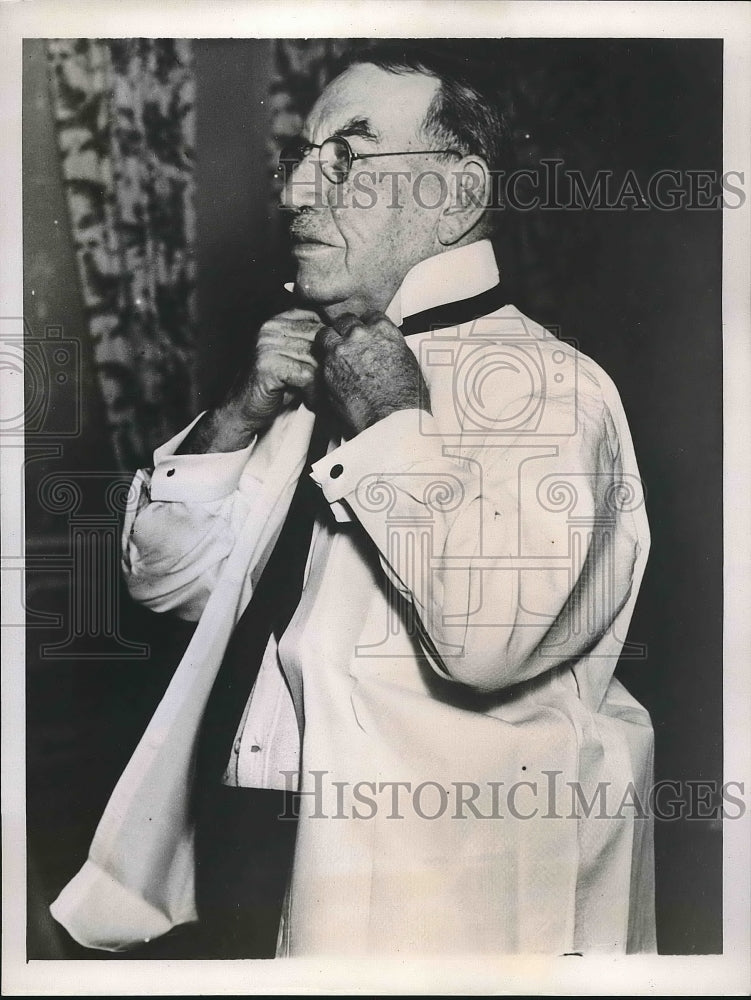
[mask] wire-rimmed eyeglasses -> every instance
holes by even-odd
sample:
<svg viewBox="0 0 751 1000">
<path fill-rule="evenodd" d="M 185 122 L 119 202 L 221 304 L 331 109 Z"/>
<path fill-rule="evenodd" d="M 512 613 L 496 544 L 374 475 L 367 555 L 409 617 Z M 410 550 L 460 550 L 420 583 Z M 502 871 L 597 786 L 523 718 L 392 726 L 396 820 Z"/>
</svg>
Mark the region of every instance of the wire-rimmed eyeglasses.
<svg viewBox="0 0 751 1000">
<path fill-rule="evenodd" d="M 334 184 L 341 184 L 348 178 L 354 160 L 404 155 L 449 154 L 460 156 L 465 155 L 454 149 L 407 150 L 398 152 L 360 153 L 353 151 L 348 141 L 343 136 L 331 136 L 319 144 L 308 142 L 299 137 L 282 147 L 279 158 L 279 169 L 286 181 L 292 171 L 315 149 L 319 150 L 319 163 L 323 175 Z"/>
</svg>

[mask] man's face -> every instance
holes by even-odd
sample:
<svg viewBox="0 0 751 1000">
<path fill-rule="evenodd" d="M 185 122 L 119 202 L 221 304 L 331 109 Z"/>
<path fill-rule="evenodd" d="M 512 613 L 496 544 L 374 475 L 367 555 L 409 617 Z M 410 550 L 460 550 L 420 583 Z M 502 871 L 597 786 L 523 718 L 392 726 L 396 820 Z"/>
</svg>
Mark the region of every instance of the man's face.
<svg viewBox="0 0 751 1000">
<path fill-rule="evenodd" d="M 336 185 L 322 175 L 316 149 L 287 177 L 282 205 L 293 211 L 290 223 L 294 254 L 298 263 L 296 286 L 301 295 L 331 318 L 346 311 L 385 310 L 412 265 L 442 250 L 435 234 L 441 193 L 444 187 L 431 171 L 447 171 L 434 157 L 405 155 L 354 161 L 348 179 Z M 316 145 L 337 134 L 346 137 L 354 152 L 362 154 L 439 148 L 437 143 L 425 137 L 421 129 L 429 105 L 439 86 L 437 79 L 418 73 L 394 74 L 370 64 L 359 64 L 348 69 L 325 89 L 309 115 L 303 137 Z M 396 171 L 409 172 L 409 177 L 398 177 Z"/>
</svg>

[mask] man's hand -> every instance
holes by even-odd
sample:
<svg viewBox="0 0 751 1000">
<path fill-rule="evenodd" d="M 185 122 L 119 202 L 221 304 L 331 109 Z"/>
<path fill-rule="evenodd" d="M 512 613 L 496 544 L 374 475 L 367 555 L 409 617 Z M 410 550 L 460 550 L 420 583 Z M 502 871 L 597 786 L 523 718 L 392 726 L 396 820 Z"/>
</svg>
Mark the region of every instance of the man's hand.
<svg viewBox="0 0 751 1000">
<path fill-rule="evenodd" d="M 332 408 L 357 433 L 396 411 L 417 408 L 430 410 L 429 393 L 417 360 L 406 344 L 402 333 L 382 313 L 372 313 L 359 318 L 351 314 L 344 314 L 333 322 L 333 328 L 323 327 L 317 333 L 314 352 L 320 363 L 320 381 Z"/>
<path fill-rule="evenodd" d="M 280 412 L 300 398 L 313 409 L 317 363 L 311 352 L 316 334 L 321 328 L 321 321 L 316 313 L 296 308 L 272 317 L 261 327 L 247 368 L 239 373 L 224 403 L 204 417 L 180 446 L 180 453 L 228 452 L 245 448 L 255 435 L 269 426 Z"/>
<path fill-rule="evenodd" d="M 228 405 L 233 407 L 254 434 L 269 426 L 280 411 L 301 397 L 312 407 L 313 395 L 317 363 L 311 352 L 316 334 L 321 327 L 321 321 L 317 314 L 300 309 L 293 309 L 269 319 L 260 329 L 249 371 L 238 378 L 230 393 Z"/>
</svg>

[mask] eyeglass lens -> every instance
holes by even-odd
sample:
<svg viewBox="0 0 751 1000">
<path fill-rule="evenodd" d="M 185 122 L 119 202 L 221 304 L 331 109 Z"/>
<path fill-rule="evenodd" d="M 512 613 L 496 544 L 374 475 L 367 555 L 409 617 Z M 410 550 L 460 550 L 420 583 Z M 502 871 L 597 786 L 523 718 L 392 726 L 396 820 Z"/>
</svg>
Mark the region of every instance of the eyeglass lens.
<svg viewBox="0 0 751 1000">
<path fill-rule="evenodd" d="M 348 145 L 344 141 L 336 137 L 332 137 L 324 141 L 320 148 L 319 157 L 320 166 L 323 173 L 328 179 L 335 183 L 340 183 L 345 180 L 348 175 L 351 163 Z M 280 153 L 279 166 L 284 171 L 286 178 L 300 164 L 313 147 L 300 139 L 285 146 Z"/>
<path fill-rule="evenodd" d="M 322 145 L 320 152 L 321 169 L 328 178 L 335 182 L 341 182 L 347 178 L 350 168 L 350 162 L 349 149 L 346 143 L 335 137 L 326 140 Z"/>
</svg>

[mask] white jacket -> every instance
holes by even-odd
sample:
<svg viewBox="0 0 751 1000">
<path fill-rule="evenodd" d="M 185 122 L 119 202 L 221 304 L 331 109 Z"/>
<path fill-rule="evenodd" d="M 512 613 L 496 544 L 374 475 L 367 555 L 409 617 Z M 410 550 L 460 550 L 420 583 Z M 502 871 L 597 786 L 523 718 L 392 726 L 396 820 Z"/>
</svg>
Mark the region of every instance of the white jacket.
<svg viewBox="0 0 751 1000">
<path fill-rule="evenodd" d="M 224 780 L 245 785 L 298 788 L 304 793 L 294 865 L 280 937 L 279 954 L 625 951 L 654 949 L 652 825 L 649 809 L 653 738 L 648 714 L 614 678 L 650 545 L 641 485 L 625 418 L 615 386 L 595 363 L 508 306 L 475 323 L 409 338 L 429 385 L 433 410 L 398 412 L 335 448 L 312 468 L 333 513 L 314 533 L 302 600 L 278 647 L 271 640 Z M 124 539 L 124 566 L 131 593 L 150 607 L 200 621 L 186 655 L 108 806 L 83 869 L 53 905 L 53 914 L 83 944 L 117 951 L 193 918 L 192 833 L 185 813 L 196 733 L 226 643 L 278 533 L 305 459 L 313 416 L 303 407 L 285 413 L 242 453 L 195 456 L 173 454 L 189 428 L 156 452 L 154 471 L 138 474 Z M 489 244 L 483 242 L 435 257 L 413 269 L 389 312 L 393 319 L 488 288 L 497 276 Z"/>
</svg>

